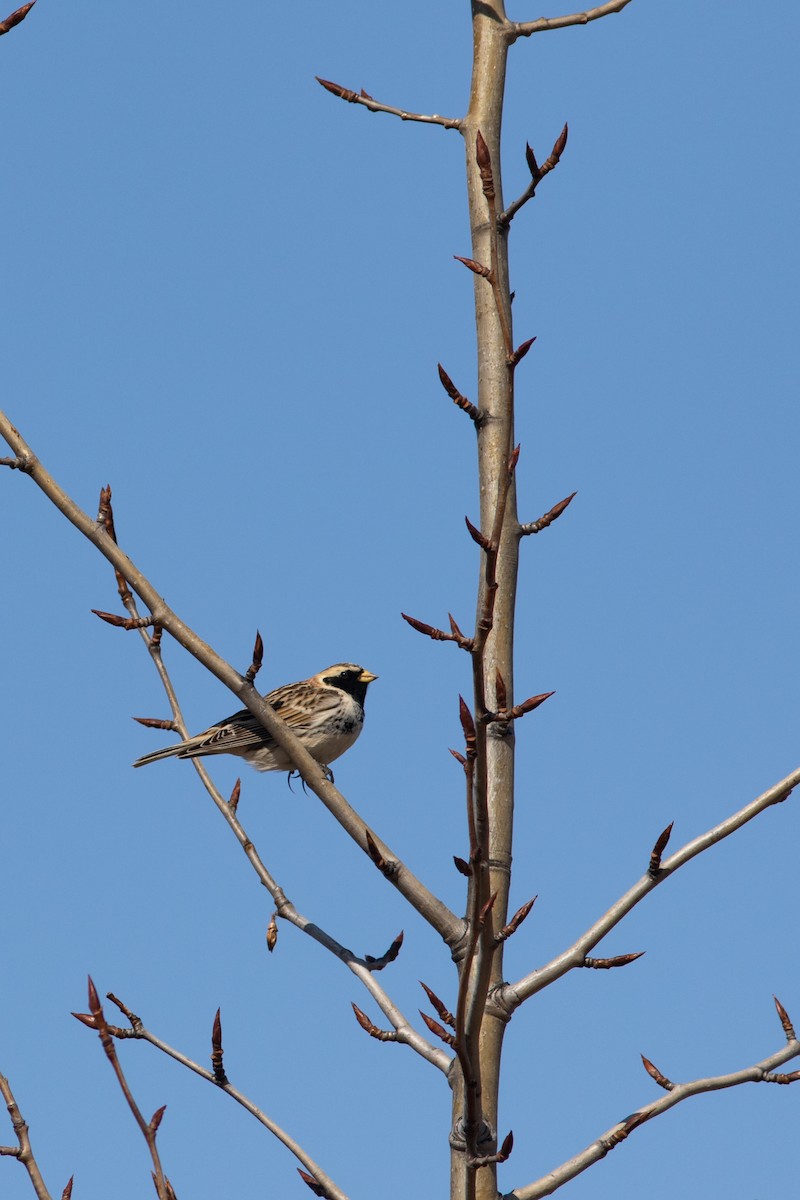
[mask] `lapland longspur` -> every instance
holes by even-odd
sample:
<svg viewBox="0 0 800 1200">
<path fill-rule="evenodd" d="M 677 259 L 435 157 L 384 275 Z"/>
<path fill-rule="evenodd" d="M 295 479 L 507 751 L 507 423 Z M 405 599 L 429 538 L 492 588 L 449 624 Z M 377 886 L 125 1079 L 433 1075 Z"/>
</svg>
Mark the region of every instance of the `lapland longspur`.
<svg viewBox="0 0 800 1200">
<path fill-rule="evenodd" d="M 316 759 L 325 767 L 344 753 L 357 739 L 363 726 L 365 697 L 368 685 L 378 677 L 354 663 L 336 664 L 305 680 L 280 687 L 266 694 L 264 698 Z M 192 758 L 223 753 L 238 755 L 259 771 L 293 771 L 293 765 L 285 753 L 248 710 L 244 709 L 210 727 L 203 732 L 185 741 L 148 754 L 138 759 L 133 765 L 137 767 L 169 757 Z"/>
</svg>

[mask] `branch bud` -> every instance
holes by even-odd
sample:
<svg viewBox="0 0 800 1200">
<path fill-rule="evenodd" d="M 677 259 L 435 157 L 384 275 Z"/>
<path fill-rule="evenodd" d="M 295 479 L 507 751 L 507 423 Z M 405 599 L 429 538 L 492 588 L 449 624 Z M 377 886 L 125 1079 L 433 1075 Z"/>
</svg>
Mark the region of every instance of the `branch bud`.
<svg viewBox="0 0 800 1200">
<path fill-rule="evenodd" d="M 447 1045 L 453 1046 L 455 1041 L 453 1035 L 446 1031 L 443 1026 L 421 1010 L 418 1010 L 422 1019 L 430 1031 Z"/>
<path fill-rule="evenodd" d="M 263 660 L 263 652 L 264 648 L 262 639 L 259 631 L 257 629 L 255 638 L 252 662 L 246 673 L 245 677 L 248 682 L 252 683 L 261 668 Z"/>
<path fill-rule="evenodd" d="M 472 524 L 466 515 L 464 519 L 471 538 L 487 553 L 492 547 L 491 540 L 484 535 L 477 527 Z"/>
<path fill-rule="evenodd" d="M 317 1183 L 313 1176 L 312 1176 L 300 1168 L 297 1168 L 298 1173 L 302 1179 L 316 1196 L 321 1197 L 325 1200 L 327 1194 L 325 1190 L 321 1185 Z"/>
<path fill-rule="evenodd" d="M 0 36 L 7 33 L 24 19 L 33 6 L 36 0 L 30 0 L 30 2 L 17 9 L 4 20 L 0 24 Z"/>
<path fill-rule="evenodd" d="M 479 129 L 476 136 L 476 159 L 480 174 L 483 191 L 488 203 L 492 204 L 495 197 L 495 192 L 491 162 L 491 157 L 486 143 Z"/>
<path fill-rule="evenodd" d="M 156 1133 L 160 1125 L 167 1107 L 167 1105 L 163 1105 L 154 1113 L 149 1123 L 149 1129 L 152 1134 Z"/>
<path fill-rule="evenodd" d="M 473 259 L 463 257 L 455 255 L 453 257 L 467 267 L 469 270 L 483 278 L 489 279 L 492 273 L 490 268 L 483 265 Z"/>
<path fill-rule="evenodd" d="M 241 779 L 237 778 L 234 785 L 228 802 L 230 810 L 235 814 L 237 810 L 241 793 Z"/>
<path fill-rule="evenodd" d="M 675 1085 L 660 1072 L 650 1060 L 643 1055 L 641 1055 L 642 1062 L 647 1072 L 654 1080 L 658 1085 L 668 1092 L 674 1089 Z"/>
<path fill-rule="evenodd" d="M 443 387 L 455 404 L 469 415 L 473 422 L 478 422 L 480 414 L 478 408 L 473 404 L 462 394 L 457 389 L 441 364 L 437 364 L 440 381 Z"/>
<path fill-rule="evenodd" d="M 773 998 L 780 1021 L 788 1041 L 792 1041 L 796 1040 L 796 1035 L 794 1027 L 785 1009 L 780 1002 L 777 997 L 773 995 Z"/>
<path fill-rule="evenodd" d="M 661 868 L 662 855 L 668 843 L 674 823 L 672 821 L 663 831 L 659 836 L 652 851 L 648 868 L 648 872 L 652 877 L 656 877 Z"/>
<path fill-rule="evenodd" d="M 520 344 L 509 359 L 509 365 L 515 367 L 526 355 L 536 340 L 535 336 Z"/>
</svg>

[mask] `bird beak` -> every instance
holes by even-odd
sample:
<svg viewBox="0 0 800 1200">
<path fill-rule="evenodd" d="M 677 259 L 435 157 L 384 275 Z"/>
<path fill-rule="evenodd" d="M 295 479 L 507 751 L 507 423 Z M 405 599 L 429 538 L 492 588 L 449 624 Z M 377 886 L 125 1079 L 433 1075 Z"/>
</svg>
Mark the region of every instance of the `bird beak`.
<svg viewBox="0 0 800 1200">
<path fill-rule="evenodd" d="M 363 668 L 359 677 L 359 681 L 368 684 L 376 680 L 378 677 L 367 670 Z"/>
</svg>

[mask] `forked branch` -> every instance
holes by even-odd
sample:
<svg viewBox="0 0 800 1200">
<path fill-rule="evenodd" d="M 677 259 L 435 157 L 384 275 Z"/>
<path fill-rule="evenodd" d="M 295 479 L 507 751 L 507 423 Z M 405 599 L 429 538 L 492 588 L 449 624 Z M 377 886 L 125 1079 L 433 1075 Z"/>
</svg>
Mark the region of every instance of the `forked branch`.
<svg viewBox="0 0 800 1200">
<path fill-rule="evenodd" d="M 130 1022 L 130 1029 L 122 1029 L 109 1025 L 105 1026 L 111 1037 L 145 1041 L 227 1094 L 253 1116 L 283 1144 L 312 1175 L 332 1200 L 347 1200 L 347 1196 L 305 1151 L 303 1147 L 246 1096 L 230 1083 L 215 1075 L 214 1069 L 209 1070 L 155 1036 L 144 1025 L 141 1019 L 113 994 L 109 992 L 108 997 L 123 1013 Z M 95 1028 L 93 1014 L 75 1014 L 83 1023 Z M 212 1034 L 212 1057 L 216 1049 L 215 1039 Z"/>
</svg>

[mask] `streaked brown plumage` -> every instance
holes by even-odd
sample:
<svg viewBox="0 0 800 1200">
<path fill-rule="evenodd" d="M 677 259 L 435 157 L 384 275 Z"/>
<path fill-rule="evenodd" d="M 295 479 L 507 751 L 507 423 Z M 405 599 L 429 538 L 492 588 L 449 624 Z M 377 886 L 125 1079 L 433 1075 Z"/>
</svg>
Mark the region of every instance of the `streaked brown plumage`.
<svg viewBox="0 0 800 1200">
<path fill-rule="evenodd" d="M 280 717 L 300 739 L 312 755 L 325 767 L 345 752 L 357 739 L 363 726 L 365 697 L 368 685 L 378 677 L 354 663 L 338 663 L 305 680 L 280 687 L 264 696 Z M 145 755 L 132 764 L 137 767 L 169 757 L 190 758 L 225 753 L 240 756 L 258 771 L 292 771 L 292 763 L 251 713 L 244 709 L 213 725 L 203 732 L 185 741 Z"/>
</svg>

